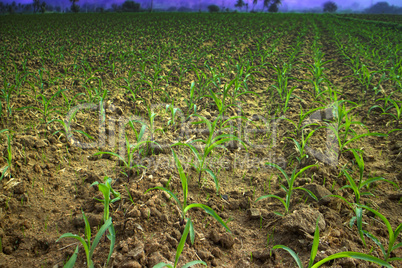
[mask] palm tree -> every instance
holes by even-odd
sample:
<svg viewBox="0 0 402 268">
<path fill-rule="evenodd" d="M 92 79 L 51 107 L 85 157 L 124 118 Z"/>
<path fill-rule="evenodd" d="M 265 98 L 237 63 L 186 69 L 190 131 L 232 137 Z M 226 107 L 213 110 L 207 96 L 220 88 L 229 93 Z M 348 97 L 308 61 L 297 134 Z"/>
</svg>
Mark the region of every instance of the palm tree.
<svg viewBox="0 0 402 268">
<path fill-rule="evenodd" d="M 267 8 L 269 9 L 267 10 L 275 10 L 277 11 L 279 5 L 281 5 L 281 0 L 264 0 L 263 9 L 266 7 Z"/>
<path fill-rule="evenodd" d="M 253 12 L 256 4 L 257 4 L 258 0 L 253 0 L 253 6 L 252 10 Z"/>
<path fill-rule="evenodd" d="M 71 7 L 71 11 L 75 12 L 76 14 L 79 10 L 79 6 L 76 5 L 76 2 L 80 1 L 78 0 L 70 0 L 71 4 L 72 3 Z"/>
<path fill-rule="evenodd" d="M 40 0 L 33 0 L 33 12 L 35 13 L 39 10 L 40 6 Z"/>
<path fill-rule="evenodd" d="M 244 5 L 245 7 L 245 4 L 243 0 L 237 0 L 237 4 L 236 2 L 235 7 L 239 7 L 241 10 Z"/>
</svg>

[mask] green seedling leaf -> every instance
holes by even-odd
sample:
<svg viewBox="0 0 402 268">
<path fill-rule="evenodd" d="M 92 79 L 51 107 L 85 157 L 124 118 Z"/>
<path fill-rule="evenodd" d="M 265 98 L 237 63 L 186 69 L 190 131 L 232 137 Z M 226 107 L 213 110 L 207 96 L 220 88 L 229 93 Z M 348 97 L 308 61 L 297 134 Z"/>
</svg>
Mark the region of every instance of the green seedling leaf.
<svg viewBox="0 0 402 268">
<path fill-rule="evenodd" d="M 270 254 L 272 255 L 272 251 L 276 249 L 282 249 L 286 251 L 293 257 L 296 262 L 298 266 L 298 268 L 303 268 L 303 265 L 299 257 L 293 250 L 286 246 L 282 245 L 275 245 L 271 250 Z"/>
<path fill-rule="evenodd" d="M 199 204 L 193 204 L 189 205 L 185 208 L 184 209 L 183 213 L 186 214 L 187 211 L 192 208 L 200 208 L 204 210 L 207 213 L 212 216 L 229 232 L 231 232 L 229 228 L 228 228 L 226 224 L 216 212 L 211 208 L 203 204 Z"/>
<path fill-rule="evenodd" d="M 79 246 L 77 246 L 73 254 L 68 261 L 63 267 L 64 268 L 73 268 L 75 264 L 78 254 L 79 248 Z"/>
<path fill-rule="evenodd" d="M 187 222 L 181 238 L 177 248 L 175 259 L 175 262 L 174 267 L 176 267 L 178 263 L 179 259 L 184 247 L 189 231 L 190 230 L 191 220 L 187 218 Z"/>
</svg>

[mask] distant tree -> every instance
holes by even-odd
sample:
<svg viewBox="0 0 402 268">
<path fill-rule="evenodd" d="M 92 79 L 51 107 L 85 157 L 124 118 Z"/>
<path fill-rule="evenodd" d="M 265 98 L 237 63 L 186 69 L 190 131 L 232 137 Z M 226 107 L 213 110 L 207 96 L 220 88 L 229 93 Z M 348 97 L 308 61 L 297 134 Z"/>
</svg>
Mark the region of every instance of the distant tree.
<svg viewBox="0 0 402 268">
<path fill-rule="evenodd" d="M 111 5 L 111 6 L 114 12 L 120 11 L 119 10 L 120 8 L 118 4 L 114 3 Z"/>
<path fill-rule="evenodd" d="M 3 2 L 0 2 L 0 13 L 4 13 L 5 11 L 5 6 Z"/>
<path fill-rule="evenodd" d="M 268 11 L 268 12 L 277 13 L 279 9 L 276 3 L 273 3 L 269 6 Z"/>
<path fill-rule="evenodd" d="M 168 12 L 172 12 L 177 11 L 177 8 L 174 6 L 172 6 L 167 9 Z"/>
<path fill-rule="evenodd" d="M 278 12 L 279 9 L 278 6 L 281 5 L 281 0 L 264 0 L 263 6 L 263 10 L 265 8 L 267 8 L 269 12 Z"/>
<path fill-rule="evenodd" d="M 40 6 L 40 0 L 33 0 L 32 7 L 33 5 L 33 11 L 35 14 L 38 10 L 39 12 Z"/>
<path fill-rule="evenodd" d="M 41 6 L 40 4 L 40 11 L 42 14 L 46 12 L 46 7 L 47 7 L 45 2 L 42 2 Z"/>
<path fill-rule="evenodd" d="M 336 12 L 338 7 L 337 6 L 335 2 L 332 1 L 328 1 L 323 4 L 323 11 L 326 12 L 332 13 Z"/>
<path fill-rule="evenodd" d="M 15 1 L 13 1 L 12 4 L 6 4 L 6 11 L 10 14 L 14 14 L 16 10 L 16 8 L 17 6 Z"/>
<path fill-rule="evenodd" d="M 210 5 L 207 7 L 209 12 L 213 13 L 215 12 L 219 12 L 220 10 L 219 6 L 212 4 L 214 5 Z"/>
<path fill-rule="evenodd" d="M 140 10 L 140 4 L 130 0 L 127 0 L 123 3 L 122 8 L 124 12 L 139 12 Z"/>
<path fill-rule="evenodd" d="M 236 5 L 235 3 L 235 7 L 237 7 L 241 9 L 242 9 L 243 6 L 245 6 L 245 4 L 243 0 L 237 0 Z"/>
<path fill-rule="evenodd" d="M 57 6 L 53 9 L 57 12 L 61 12 L 61 7 L 59 6 Z"/>
<path fill-rule="evenodd" d="M 365 10 L 365 13 L 376 14 L 402 14 L 402 8 L 391 5 L 390 5 L 386 2 L 378 2 L 369 8 Z"/>
<path fill-rule="evenodd" d="M 252 13 L 254 11 L 255 7 L 255 6 L 258 2 L 258 0 L 253 0 L 252 5 L 253 3 Z"/>
<path fill-rule="evenodd" d="M 70 0 L 71 4 L 72 2 L 71 8 L 70 8 L 72 12 L 77 13 L 80 11 L 80 6 L 79 6 L 75 3 L 79 1 L 80 0 Z"/>
<path fill-rule="evenodd" d="M 23 12 L 27 12 L 32 11 L 32 4 L 25 4 L 27 5 L 23 5 Z"/>
</svg>

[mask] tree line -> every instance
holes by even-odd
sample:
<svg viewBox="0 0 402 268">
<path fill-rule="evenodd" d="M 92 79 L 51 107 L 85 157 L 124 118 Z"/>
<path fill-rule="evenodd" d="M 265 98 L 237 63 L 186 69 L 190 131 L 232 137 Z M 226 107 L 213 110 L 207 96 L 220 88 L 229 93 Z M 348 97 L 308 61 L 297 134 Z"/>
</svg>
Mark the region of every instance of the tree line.
<svg viewBox="0 0 402 268">
<path fill-rule="evenodd" d="M 33 2 L 29 4 L 16 3 L 14 0 L 11 4 L 5 4 L 0 1 L 0 13 L 3 14 L 7 13 L 11 14 L 18 13 L 26 13 L 65 12 L 105 12 L 104 7 L 86 3 L 82 5 L 79 5 L 79 0 L 70 0 L 71 5 L 68 9 L 67 7 L 53 6 L 49 4 L 44 0 L 33 0 Z M 208 12 L 228 12 L 230 11 L 229 7 L 234 8 L 239 11 L 246 12 L 257 12 L 255 8 L 259 1 L 263 3 L 261 11 L 278 12 L 281 4 L 281 0 L 252 0 L 251 6 L 249 7 L 249 0 L 237 0 L 228 7 L 220 7 L 217 5 L 211 5 L 207 6 Z M 115 3 L 111 5 L 111 8 L 105 11 L 119 12 L 128 12 L 153 11 L 153 0 L 149 0 L 149 4 L 147 8 L 142 8 L 140 4 L 132 0 L 127 0 L 120 5 Z M 402 14 L 402 7 L 390 5 L 386 2 L 379 2 L 362 11 L 362 13 L 373 14 Z M 326 1 L 322 7 L 322 11 L 331 13 L 336 12 L 338 8 L 336 3 L 332 1 Z M 164 10 L 157 10 L 160 11 L 177 11 L 182 12 L 201 11 L 201 5 L 197 10 L 186 7 L 170 7 Z"/>
</svg>

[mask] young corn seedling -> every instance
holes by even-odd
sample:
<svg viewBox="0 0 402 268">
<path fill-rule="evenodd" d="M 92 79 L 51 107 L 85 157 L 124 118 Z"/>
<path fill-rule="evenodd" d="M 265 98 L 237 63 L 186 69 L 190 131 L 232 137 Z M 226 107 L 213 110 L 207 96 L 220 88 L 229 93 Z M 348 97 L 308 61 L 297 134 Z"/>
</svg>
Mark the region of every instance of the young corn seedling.
<svg viewBox="0 0 402 268">
<path fill-rule="evenodd" d="M 103 200 L 101 199 L 93 198 L 96 200 L 103 203 L 104 205 L 104 222 L 106 222 L 109 218 L 109 205 L 121 199 L 120 194 L 120 193 L 114 190 L 111 185 L 112 179 L 106 176 L 104 178 L 105 183 L 100 183 L 96 181 L 90 185 L 92 186 L 97 185 L 99 189 L 102 193 L 104 198 Z M 113 194 L 114 198 L 110 199 L 110 194 Z"/>
<path fill-rule="evenodd" d="M 121 173 L 126 176 L 128 180 L 132 174 L 132 169 L 135 168 L 145 168 L 147 167 L 140 165 L 136 164 L 135 165 L 133 160 L 134 158 L 134 153 L 142 147 L 142 145 L 147 145 L 145 144 L 153 143 L 159 146 L 160 145 L 155 142 L 151 141 L 143 141 L 139 142 L 134 145 L 131 145 L 128 139 L 127 135 L 125 135 L 125 152 L 119 154 L 112 152 L 98 152 L 94 154 L 94 156 L 99 155 L 108 155 L 115 156 L 123 165 L 125 169 L 125 171 Z M 127 154 L 127 158 L 126 159 L 125 154 Z"/>
<path fill-rule="evenodd" d="M 203 172 L 207 172 L 213 179 L 215 183 L 217 194 L 219 193 L 219 183 L 218 179 L 215 175 L 212 170 L 207 167 L 206 162 L 207 158 L 212 151 L 213 150 L 218 147 L 224 149 L 223 144 L 230 141 L 236 141 L 242 144 L 247 151 L 245 143 L 235 136 L 231 134 L 222 134 L 214 137 L 214 133 L 216 129 L 217 125 L 220 120 L 221 116 L 219 116 L 212 124 L 209 120 L 204 117 L 199 115 L 195 115 L 202 120 L 194 123 L 194 124 L 198 124 L 205 123 L 208 129 L 208 138 L 204 140 L 200 139 L 195 140 L 190 143 L 181 143 L 181 142 L 173 144 L 172 146 L 176 146 L 180 145 L 189 147 L 195 156 L 196 158 L 196 163 L 191 165 L 197 170 L 198 176 L 198 181 L 201 186 L 201 178 Z M 199 142 L 204 144 L 203 148 L 201 153 L 197 150 L 193 144 Z M 233 119 L 240 118 L 244 118 L 239 116 L 234 116 L 223 122 L 222 125 L 229 121 Z"/>
<path fill-rule="evenodd" d="M 294 183 L 298 176 L 299 176 L 305 171 L 310 168 L 318 166 L 316 165 L 310 165 L 303 168 L 298 172 L 296 174 L 296 169 L 293 170 L 291 176 L 289 177 L 283 169 L 276 164 L 272 163 L 266 163 L 266 165 L 273 167 L 274 167 L 280 171 L 283 175 L 286 180 L 288 189 L 283 183 L 280 187 L 286 192 L 286 194 L 285 199 L 282 198 L 276 195 L 271 194 L 259 197 L 255 202 L 268 198 L 274 198 L 278 200 L 284 205 L 285 209 L 285 214 L 284 214 L 277 212 L 273 212 L 276 214 L 282 216 L 284 216 L 288 214 L 290 210 L 291 202 L 291 198 L 294 190 L 302 190 L 308 193 L 314 200 L 318 201 L 317 197 L 309 190 L 302 187 L 293 187 Z"/>
<path fill-rule="evenodd" d="M 81 134 L 88 138 L 92 140 L 94 139 L 92 136 L 81 130 L 74 130 L 76 129 L 71 130 L 70 126 L 64 121 L 60 119 L 54 119 L 50 121 L 46 124 L 50 124 L 54 122 L 59 123 L 63 128 L 54 132 L 53 135 L 60 133 L 61 134 L 67 139 L 65 140 L 71 142 L 72 137 L 74 132 Z"/>
<path fill-rule="evenodd" d="M 183 113 L 180 108 L 178 108 L 174 107 L 174 100 L 172 100 L 172 103 L 166 105 L 166 111 L 170 110 L 170 114 L 171 118 L 167 123 L 168 127 L 170 125 L 173 127 L 177 126 L 176 125 L 176 123 L 175 118 L 177 113 L 179 112 L 179 114 L 183 114 Z"/>
<path fill-rule="evenodd" d="M 189 220 L 186 224 L 186 225 L 179 243 L 176 252 L 175 261 L 173 266 L 162 262 L 155 265 L 153 268 L 161 268 L 165 267 L 172 268 L 177 268 L 179 259 L 185 245 L 186 240 L 191 228 L 191 223 Z M 206 266 L 207 266 L 207 264 L 200 260 L 196 260 L 198 261 L 192 261 L 187 263 L 180 268 L 185 268 L 193 266 L 197 264 L 202 264 Z"/>
<path fill-rule="evenodd" d="M 311 137 L 314 134 L 315 130 L 311 130 L 307 136 L 308 137 L 304 137 L 304 133 L 302 130 L 301 137 L 301 141 L 300 143 L 293 138 L 289 137 L 284 137 L 293 140 L 298 156 L 296 156 L 296 158 L 299 163 L 299 165 L 302 165 L 302 161 L 303 162 L 309 157 L 307 153 L 306 152 L 305 148 L 308 143 L 308 141 Z"/>
<path fill-rule="evenodd" d="M 12 156 L 11 141 L 12 137 L 10 133 L 8 133 L 7 135 L 6 133 L 7 139 L 7 157 L 4 157 L 5 161 L 6 159 L 7 164 L 6 166 L 1 168 L 0 171 L 1 171 L 0 182 L 4 177 L 8 175 L 11 179 L 12 175 L 11 174 L 12 160 Z M 9 130 L 8 129 L 4 129 L 0 131 L 0 135 L 4 132 L 9 132 Z M 8 172 L 6 171 L 9 170 Z"/>
<path fill-rule="evenodd" d="M 402 242 L 397 243 L 397 239 L 399 235 L 402 230 L 402 223 L 393 231 L 392 227 L 388 220 L 382 214 L 375 210 L 371 208 L 364 205 L 360 205 L 360 207 L 369 211 L 379 218 L 380 218 L 387 228 L 388 233 L 389 237 L 387 249 L 380 241 L 377 237 L 368 231 L 362 230 L 363 233 L 372 240 L 375 244 L 379 246 L 383 255 L 383 260 L 388 263 L 394 261 L 402 261 L 402 257 L 391 257 L 391 253 L 402 246 Z M 365 240 L 363 235 L 361 237 L 363 241 L 364 245 L 366 245 Z M 361 222 L 362 220 L 362 213 L 359 216 Z"/>
<path fill-rule="evenodd" d="M 324 107 L 318 107 L 310 110 L 306 112 L 304 112 L 302 107 L 300 104 L 300 110 L 299 119 L 298 121 L 294 121 L 288 118 L 284 117 L 281 117 L 291 123 L 295 128 L 294 132 L 291 132 L 297 136 L 302 132 L 304 128 L 315 125 L 317 125 L 317 123 L 304 123 L 304 121 L 307 117 L 308 116 L 315 112 L 319 110 L 324 109 Z"/>
<path fill-rule="evenodd" d="M 224 87 L 221 98 L 218 97 L 219 94 L 214 92 L 211 89 L 209 95 L 205 95 L 202 97 L 212 98 L 218 110 L 220 116 L 224 117 L 225 112 L 229 106 L 235 106 L 233 105 L 226 105 L 226 97 L 227 99 L 229 95 L 228 93 L 231 84 L 225 87 Z"/>
<path fill-rule="evenodd" d="M 75 104 L 76 100 L 79 96 L 83 96 L 86 94 L 82 93 L 79 93 L 74 96 L 70 99 L 62 92 L 61 93 L 61 94 L 64 100 L 64 105 L 63 107 L 65 111 L 65 113 L 68 113 L 71 109 L 74 104 Z"/>
<path fill-rule="evenodd" d="M 79 241 L 83 247 L 85 251 L 87 266 L 89 268 L 94 268 L 94 263 L 92 259 L 94 251 L 104 233 L 105 233 L 108 229 L 110 233 L 108 237 L 111 243 L 109 252 L 107 262 L 108 263 L 113 252 L 115 241 L 115 233 L 112 222 L 112 218 L 109 218 L 101 227 L 96 235 L 94 239 L 91 244 L 91 228 L 87 218 L 83 212 L 82 212 L 85 225 L 85 235 L 83 239 L 81 236 L 70 233 L 66 233 L 60 236 L 60 237 L 56 242 L 63 238 L 73 238 Z M 64 266 L 64 268 L 73 268 L 76 261 L 79 249 L 79 246 L 77 246 L 74 253 L 70 258 L 68 262 Z"/>
<path fill-rule="evenodd" d="M 193 68 L 192 69 L 192 70 L 195 74 L 197 79 L 198 79 L 197 83 L 198 87 L 198 96 L 202 96 L 205 95 L 205 90 L 207 87 L 211 82 L 211 81 L 207 76 L 201 69 Z"/>
<path fill-rule="evenodd" d="M 12 85 L 5 80 L 7 79 L 4 79 L 4 84 L 2 88 L 0 90 L 0 108 L 2 108 L 1 100 L 2 98 L 5 102 L 5 106 L 7 113 L 7 121 L 12 115 L 13 106 L 11 99 L 12 99 L 12 95 L 15 91 L 15 86 Z M 2 109 L 0 109 L 0 115 L 2 115 Z"/>
<path fill-rule="evenodd" d="M 41 120 L 45 125 L 46 123 L 47 125 L 49 116 L 54 113 L 61 113 L 61 110 L 56 110 L 62 107 L 60 106 L 51 106 L 51 104 L 57 96 L 59 96 L 62 92 L 68 90 L 66 89 L 62 89 L 60 90 L 59 90 L 55 93 L 48 99 L 46 98 L 44 94 L 39 94 L 37 100 L 42 106 L 41 108 L 33 106 L 26 106 L 18 109 L 16 110 L 30 109 L 34 109 L 43 115 L 42 116 Z"/>
<path fill-rule="evenodd" d="M 315 57 L 314 64 L 308 64 L 307 67 L 310 73 L 310 75 L 309 73 L 310 79 L 305 80 L 309 82 L 313 85 L 314 92 L 313 90 L 313 95 L 316 99 L 321 93 L 325 92 L 322 90 L 324 82 L 329 82 L 327 78 L 324 73 L 325 68 L 323 67 L 327 64 L 334 60 L 331 60 L 323 61 L 323 57 L 325 54 L 320 51 L 318 52 L 317 52 Z"/>
<path fill-rule="evenodd" d="M 381 70 L 377 71 L 378 70 L 372 71 L 371 72 L 365 64 L 362 64 L 360 68 L 356 74 L 355 72 L 356 77 L 363 86 L 364 84 L 365 90 L 364 100 L 365 99 L 366 99 L 370 87 L 374 78 L 377 73 L 381 72 Z"/>
<path fill-rule="evenodd" d="M 370 136 L 385 137 L 387 134 L 371 132 L 365 133 L 356 136 L 356 132 L 352 129 L 352 125 L 357 125 L 364 126 L 364 124 L 358 121 L 352 121 L 351 117 L 348 116 L 349 112 L 354 108 L 347 110 L 344 104 L 338 105 L 343 102 L 339 102 L 339 103 L 335 105 L 334 110 L 335 121 L 332 123 L 330 122 L 326 123 L 326 128 L 330 129 L 335 138 L 336 151 L 338 149 L 338 159 L 342 153 L 348 150 L 346 147 L 349 144 L 364 137 Z"/>
<path fill-rule="evenodd" d="M 277 108 L 281 110 L 284 115 L 289 108 L 288 105 L 293 92 L 296 87 L 288 88 L 288 82 L 290 78 L 289 76 L 288 78 L 288 73 L 292 67 L 292 64 L 285 63 L 284 62 L 282 67 L 278 66 L 271 65 L 271 68 L 275 70 L 277 75 L 277 79 L 276 84 L 271 86 L 277 91 L 277 92 L 281 101 L 278 106 L 283 106 Z"/>
<path fill-rule="evenodd" d="M 350 174 L 344 169 L 342 172 L 348 180 L 349 184 L 342 187 L 340 190 L 345 189 L 352 189 L 355 195 L 355 202 L 356 204 L 360 204 L 360 200 L 361 196 L 374 196 L 373 194 L 369 192 L 369 188 L 368 191 L 366 192 L 360 192 L 366 187 L 368 189 L 371 183 L 378 182 L 386 182 L 391 184 L 395 187 L 398 188 L 397 184 L 386 179 L 382 177 L 375 177 L 364 180 L 364 162 L 363 157 L 362 155 L 357 153 L 358 152 L 354 149 L 349 150 L 353 153 L 354 157 L 359 169 L 359 178 L 357 184 Z"/>
<path fill-rule="evenodd" d="M 197 108 L 196 101 L 199 99 L 194 96 L 195 94 L 195 82 L 192 82 L 190 88 L 190 94 L 189 99 L 185 99 L 185 100 L 187 107 L 187 111 L 189 115 L 189 116 L 194 113 L 195 115 L 197 111 Z"/>
<path fill-rule="evenodd" d="M 84 87 L 86 91 L 84 94 L 87 103 L 95 103 L 99 101 L 104 98 L 103 95 L 105 95 L 105 90 L 102 89 L 103 85 L 103 83 L 101 79 L 97 77 L 93 76 L 91 76 L 91 77 L 83 81 L 82 82 L 82 87 Z M 93 86 L 91 85 L 95 82 L 93 80 L 98 81 L 97 86 Z"/>
<path fill-rule="evenodd" d="M 307 268 L 317 268 L 330 261 L 341 258 L 351 258 L 358 259 L 371 262 L 388 268 L 393 268 L 389 263 L 378 258 L 374 257 L 370 255 L 357 252 L 353 252 L 349 251 L 336 253 L 329 256 L 319 261 L 314 264 L 314 261 L 316 257 L 318 252 L 319 240 L 319 231 L 318 220 L 317 218 L 316 226 L 313 243 L 310 255 L 310 259 L 308 263 Z M 293 258 L 297 264 L 298 268 L 303 268 L 303 264 L 297 253 L 296 254 L 293 250 L 286 246 L 282 245 L 277 245 L 272 248 L 270 252 L 272 256 L 272 251 L 278 249 L 282 249 L 288 252 Z"/>
<path fill-rule="evenodd" d="M 226 224 L 216 212 L 211 208 L 203 204 L 198 203 L 187 205 L 188 187 L 188 181 L 182 165 L 175 152 L 172 150 L 174 158 L 179 174 L 181 182 L 183 194 L 183 202 L 181 202 L 177 196 L 170 190 L 166 188 L 158 186 L 153 188 L 148 189 L 145 193 L 154 190 L 160 190 L 164 191 L 169 194 L 176 203 L 180 210 L 181 216 L 180 224 L 183 225 L 186 221 L 189 225 L 190 239 L 193 245 L 195 237 L 194 228 L 191 219 L 186 217 L 188 211 L 193 208 L 200 208 L 217 220 L 229 233 L 230 231 Z"/>
<path fill-rule="evenodd" d="M 154 135 L 157 130 L 161 130 L 159 129 L 155 129 L 155 119 L 158 115 L 158 114 L 154 112 L 154 110 L 150 107 L 149 106 L 147 107 L 148 113 L 149 122 L 147 127 L 148 127 L 150 135 L 150 143 L 146 144 L 148 145 L 148 153 L 154 153 L 154 147 L 152 146 L 153 144 L 154 143 L 160 147 L 154 140 Z M 138 121 L 135 122 L 138 122 L 142 124 L 142 123 Z"/>
<path fill-rule="evenodd" d="M 395 121 L 395 127 L 397 128 L 402 118 L 402 101 L 396 100 L 391 99 L 390 97 L 385 97 L 387 98 L 381 98 L 377 100 L 380 101 L 384 101 L 384 105 L 382 108 L 380 105 L 376 105 L 372 106 L 369 110 L 369 115 L 372 110 L 377 108 L 381 110 L 381 115 L 387 115 L 392 117 Z M 391 110 L 394 108 L 395 110 L 392 114 Z M 390 105 L 386 104 L 390 103 Z"/>
</svg>

